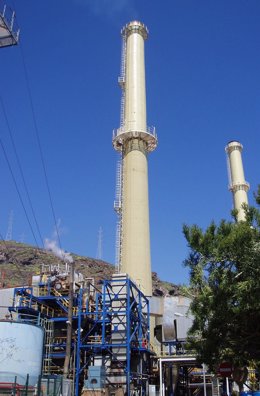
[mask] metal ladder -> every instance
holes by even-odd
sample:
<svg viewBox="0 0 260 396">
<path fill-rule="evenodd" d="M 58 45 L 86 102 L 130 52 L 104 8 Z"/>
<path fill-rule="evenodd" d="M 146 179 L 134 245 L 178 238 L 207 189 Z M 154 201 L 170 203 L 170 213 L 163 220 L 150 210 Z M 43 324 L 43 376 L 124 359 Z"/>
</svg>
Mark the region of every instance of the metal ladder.
<svg viewBox="0 0 260 396">
<path fill-rule="evenodd" d="M 117 214 L 118 218 L 117 217 L 116 232 L 116 236 L 115 257 L 115 263 L 118 274 L 120 272 L 121 258 L 122 235 L 122 186 L 123 182 L 122 171 L 123 165 L 122 156 L 120 153 L 120 157 L 117 164 L 116 186 L 116 198 L 114 204 L 114 208 Z"/>
<path fill-rule="evenodd" d="M 117 162 L 116 179 L 116 189 L 115 193 L 114 210 L 119 214 L 121 211 L 122 190 L 122 160 L 121 155 Z"/>
<path fill-rule="evenodd" d="M 116 268 L 118 273 L 120 273 L 121 259 L 122 235 L 122 206 L 123 184 L 123 164 L 122 153 L 120 153 L 120 157 L 117 164 L 116 179 L 116 197 L 114 203 L 114 208 L 118 216 L 116 227 L 116 235 L 115 258 L 115 262 Z M 126 62 L 126 37 L 125 33 L 122 37 L 121 63 L 120 72 L 120 76 L 118 79 L 118 81 L 122 91 L 121 97 L 120 112 L 120 133 L 123 132 L 125 121 L 125 84 Z"/>
<path fill-rule="evenodd" d="M 116 246 L 115 257 L 115 261 L 116 269 L 117 273 L 120 273 L 121 259 L 121 220 L 119 217 L 116 226 Z"/>
<path fill-rule="evenodd" d="M 125 115 L 125 82 L 126 62 L 126 39 L 125 35 L 123 35 L 122 39 L 122 43 L 121 62 L 120 76 L 118 79 L 119 84 L 122 90 L 121 100 L 120 109 L 120 128 L 121 130 L 124 126 L 125 120 L 124 121 Z"/>
<path fill-rule="evenodd" d="M 47 318 L 44 322 L 45 334 L 45 343 L 43 365 L 43 374 L 50 374 L 51 368 L 51 364 L 52 358 L 51 360 L 52 347 L 54 335 L 54 326 L 53 321 L 47 320 Z"/>
<path fill-rule="evenodd" d="M 58 300 L 62 305 L 65 309 L 66 310 L 68 310 L 69 304 L 69 302 L 67 298 L 66 298 L 60 293 L 55 289 L 53 287 L 53 293 L 57 298 L 58 296 Z"/>
</svg>

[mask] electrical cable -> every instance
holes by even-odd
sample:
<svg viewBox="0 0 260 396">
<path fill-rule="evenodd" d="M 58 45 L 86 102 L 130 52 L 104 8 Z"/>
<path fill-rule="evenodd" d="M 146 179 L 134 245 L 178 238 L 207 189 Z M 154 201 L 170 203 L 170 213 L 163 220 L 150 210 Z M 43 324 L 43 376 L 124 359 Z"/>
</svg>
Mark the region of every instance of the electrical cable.
<svg viewBox="0 0 260 396">
<path fill-rule="evenodd" d="M 61 246 L 60 235 L 57 223 L 57 221 L 54 209 L 53 200 L 51 194 L 47 173 L 42 147 L 39 134 L 38 125 L 36 120 L 36 116 L 34 108 L 31 90 L 29 82 L 29 79 L 27 70 L 23 51 L 21 43 L 20 43 L 19 47 L 20 47 L 21 54 L 24 71 L 25 77 L 28 93 L 30 105 L 32 113 L 33 120 L 36 138 L 40 154 L 41 162 L 42 166 L 47 190 L 53 218 L 58 242 L 60 249 L 62 249 Z"/>
<path fill-rule="evenodd" d="M 3 143 L 2 139 L 0 137 L 0 144 L 2 148 L 4 155 L 5 158 L 10 172 L 15 186 L 16 191 L 18 195 L 26 217 L 28 223 L 32 234 L 37 247 L 39 248 L 37 240 L 33 229 L 25 206 L 17 183 L 15 178 L 14 173 L 12 169 L 11 164 L 9 160 L 8 156 Z"/>
<path fill-rule="evenodd" d="M 18 154 L 15 143 L 13 135 L 7 115 L 2 97 L 0 94 L 0 100 L 3 112 L 7 127 L 12 144 L 16 159 L 22 179 L 24 187 L 29 204 L 34 220 L 42 246 L 44 246 L 43 238 L 42 237 L 37 219 L 35 213 L 30 196 L 22 167 Z"/>
</svg>

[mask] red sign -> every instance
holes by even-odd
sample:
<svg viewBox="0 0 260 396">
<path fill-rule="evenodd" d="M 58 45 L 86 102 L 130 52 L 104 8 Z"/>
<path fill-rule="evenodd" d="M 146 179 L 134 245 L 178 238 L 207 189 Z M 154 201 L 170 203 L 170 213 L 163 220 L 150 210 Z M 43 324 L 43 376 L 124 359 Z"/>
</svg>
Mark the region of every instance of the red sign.
<svg viewBox="0 0 260 396">
<path fill-rule="evenodd" d="M 221 363 L 218 370 L 218 374 L 222 376 L 223 377 L 229 377 L 231 376 L 233 371 L 232 364 L 228 362 L 224 362 L 222 363 Z"/>
</svg>

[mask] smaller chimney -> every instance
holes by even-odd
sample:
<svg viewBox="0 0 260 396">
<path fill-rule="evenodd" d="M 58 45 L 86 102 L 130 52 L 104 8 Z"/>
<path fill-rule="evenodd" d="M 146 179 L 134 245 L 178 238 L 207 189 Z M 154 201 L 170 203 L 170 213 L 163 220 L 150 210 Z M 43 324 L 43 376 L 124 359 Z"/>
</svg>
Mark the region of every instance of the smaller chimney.
<svg viewBox="0 0 260 396">
<path fill-rule="evenodd" d="M 233 201 L 234 207 L 238 212 L 237 221 L 245 221 L 245 212 L 241 207 L 243 203 L 248 204 L 248 200 L 247 193 L 250 187 L 249 183 L 245 181 L 241 152 L 242 154 L 243 147 L 241 143 L 237 141 L 231 141 L 225 148 L 227 155 L 227 160 L 229 180 L 229 189 L 233 195 Z"/>
</svg>

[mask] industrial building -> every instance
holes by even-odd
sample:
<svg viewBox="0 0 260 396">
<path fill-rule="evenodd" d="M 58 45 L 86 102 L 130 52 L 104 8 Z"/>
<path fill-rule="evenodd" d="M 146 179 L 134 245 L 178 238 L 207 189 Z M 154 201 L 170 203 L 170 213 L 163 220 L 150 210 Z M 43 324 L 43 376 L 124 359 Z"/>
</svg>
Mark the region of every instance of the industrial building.
<svg viewBox="0 0 260 396">
<path fill-rule="evenodd" d="M 92 279 L 86 279 L 74 271 L 73 263 L 47 266 L 43 264 L 39 274 L 33 277 L 31 286 L 17 287 L 10 291 L 2 290 L 0 294 L 8 308 L 0 319 L 0 394 L 63 395 L 151 395 L 200 395 L 206 387 L 208 395 L 219 395 L 218 379 L 207 373 L 205 367 L 197 367 L 196 356 L 186 350 L 186 336 L 192 320 L 188 312 L 190 300 L 182 296 L 153 297 L 150 251 L 148 175 L 148 154 L 156 148 L 158 142 L 155 129 L 146 126 L 146 102 L 144 44 L 148 36 L 148 28 L 138 20 L 127 24 L 122 30 L 122 50 L 120 84 L 122 90 L 120 127 L 113 133 L 113 146 L 120 156 L 117 179 L 117 193 L 115 208 L 118 214 L 117 241 L 117 273 L 97 286 Z M 13 22 L 6 22 L 5 13 L 1 13 L 1 25 L 2 45 L 12 45 L 17 43 L 19 33 L 13 33 Z M 235 160 L 230 159 L 231 171 L 233 176 L 233 164 Z M 245 182 L 241 179 L 242 186 L 246 186 Z M 233 150 L 228 149 L 229 156 Z"/>
<path fill-rule="evenodd" d="M 181 355 L 178 365 L 195 364 L 195 356 L 186 356 L 184 347 L 187 327 L 191 324 L 191 318 L 186 318 L 190 301 L 180 297 L 157 298 L 152 296 L 152 281 L 150 251 L 147 157 L 158 145 L 155 129 L 146 127 L 145 69 L 144 54 L 144 43 L 148 36 L 148 29 L 140 22 L 133 20 L 122 29 L 122 51 L 120 84 L 122 91 L 120 128 L 113 133 L 113 146 L 121 154 L 117 185 L 118 194 L 115 206 L 119 217 L 117 247 L 117 273 L 99 285 L 95 285 L 92 279 L 85 279 L 75 272 L 73 264 L 41 266 L 40 275 L 33 276 L 31 286 L 17 287 L 11 290 L 1 290 L 1 299 L 9 309 L 2 313 L 0 324 L 0 339 L 2 347 L 0 353 L 0 388 L 3 393 L 78 395 L 93 393 L 114 395 L 125 394 L 136 394 L 145 395 L 158 393 L 161 384 L 161 394 L 171 394 L 180 375 L 173 375 L 173 356 Z M 10 23 L 5 21 L 5 30 L 10 37 L 8 45 L 17 44 L 18 35 L 13 33 Z M 1 18 L 5 20 L 5 12 Z M 177 340 L 177 330 L 180 336 Z M 162 360 L 167 355 L 168 360 Z"/>
<path fill-rule="evenodd" d="M 111 280 L 105 280 L 102 285 L 95 285 L 92 279 L 83 279 L 77 273 L 73 281 L 72 298 L 70 289 L 72 274 L 69 265 L 42 266 L 40 275 L 34 276 L 32 286 L 13 288 L 13 295 L 8 312 L 0 321 L 0 392 L 4 389 L 24 392 L 26 387 L 27 394 L 51 394 L 74 395 L 86 395 L 92 392 L 111 394 L 154 394 L 159 391 L 161 382 L 162 394 L 169 394 L 177 384 L 177 379 L 188 382 L 189 378 L 187 367 L 196 366 L 196 358 L 185 351 L 186 331 L 180 320 L 185 321 L 189 302 L 181 297 L 166 297 L 165 304 L 163 298 L 154 304 L 160 307 L 158 317 L 164 318 L 166 326 L 157 326 L 156 332 L 158 347 L 150 342 L 150 307 L 149 300 L 126 274 L 115 274 Z M 170 338 L 173 331 L 179 331 L 179 338 Z M 68 332 L 71 327 L 71 340 L 67 351 Z M 7 290 L 1 289 L 0 297 L 5 294 Z M 65 367 L 66 356 L 69 357 L 67 369 Z M 171 319 L 171 314 L 175 316 L 175 324 Z M 176 370 L 182 369 L 182 377 Z M 68 374 L 64 378 L 64 369 Z"/>
</svg>

